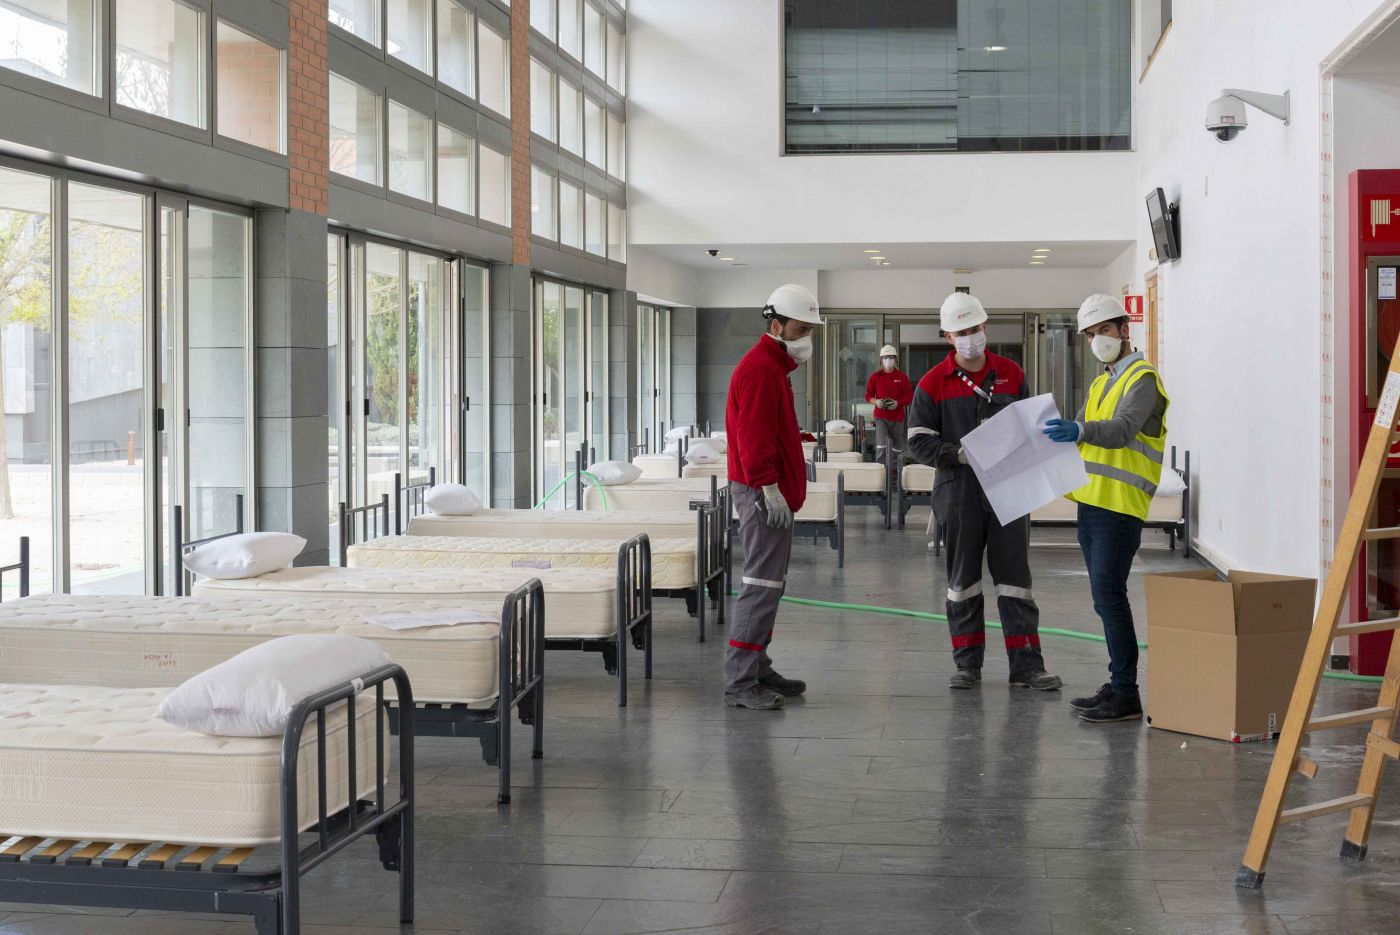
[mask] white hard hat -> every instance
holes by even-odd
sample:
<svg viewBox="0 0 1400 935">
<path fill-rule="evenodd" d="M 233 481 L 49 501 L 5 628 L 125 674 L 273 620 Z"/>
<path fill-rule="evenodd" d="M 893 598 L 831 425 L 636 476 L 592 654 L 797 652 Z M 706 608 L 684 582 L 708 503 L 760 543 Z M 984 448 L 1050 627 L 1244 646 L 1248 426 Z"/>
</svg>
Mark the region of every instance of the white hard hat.
<svg viewBox="0 0 1400 935">
<path fill-rule="evenodd" d="M 1082 333 L 1092 326 L 1103 322 L 1128 317 L 1121 300 L 1105 294 L 1095 294 L 1088 297 L 1081 305 L 1078 311 L 1078 331 Z"/>
<path fill-rule="evenodd" d="M 947 297 L 942 304 L 940 311 L 940 327 L 942 331 L 949 333 L 960 331 L 985 323 L 988 317 L 982 303 L 975 297 L 969 294 L 955 292 Z"/>
<path fill-rule="evenodd" d="M 885 345 L 880 350 L 879 355 L 881 358 L 890 357 L 897 357 L 897 352 L 894 346 L 890 345 Z"/>
<path fill-rule="evenodd" d="M 822 323 L 819 305 L 814 295 L 804 286 L 797 284 L 786 284 L 777 288 L 770 296 L 764 308 L 764 312 L 790 319 L 816 325 Z"/>
</svg>

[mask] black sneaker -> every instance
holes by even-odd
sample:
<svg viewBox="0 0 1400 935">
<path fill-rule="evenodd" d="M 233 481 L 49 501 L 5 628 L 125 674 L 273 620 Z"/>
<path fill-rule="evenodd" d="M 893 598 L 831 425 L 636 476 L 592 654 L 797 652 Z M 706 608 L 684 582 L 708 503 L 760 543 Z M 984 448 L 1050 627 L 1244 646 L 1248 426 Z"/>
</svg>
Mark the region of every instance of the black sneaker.
<svg viewBox="0 0 1400 935">
<path fill-rule="evenodd" d="M 1051 691 L 1060 689 L 1063 684 L 1061 679 L 1042 670 L 1036 670 L 1028 672 L 1010 675 L 1009 686 L 1014 687 L 1028 688 L 1040 691 Z"/>
<path fill-rule="evenodd" d="M 960 668 L 949 678 L 949 688 L 954 689 L 971 689 L 979 686 L 981 679 L 980 669 Z"/>
<path fill-rule="evenodd" d="M 1082 720 L 1093 723 L 1106 723 L 1141 719 L 1144 715 L 1139 696 L 1130 697 L 1112 692 L 1109 698 L 1094 708 L 1080 712 L 1078 716 Z"/>
<path fill-rule="evenodd" d="M 780 695 L 788 697 L 802 696 L 805 692 L 808 685 L 802 680 L 785 678 L 775 671 L 773 671 L 757 679 L 760 685 Z"/>
<path fill-rule="evenodd" d="M 1080 711 L 1093 709 L 1109 699 L 1113 695 L 1110 683 L 1104 683 L 1093 696 L 1074 698 L 1069 703 L 1072 708 Z"/>
<path fill-rule="evenodd" d="M 727 706 L 734 707 L 741 707 L 756 710 L 774 710 L 782 707 L 785 700 L 782 696 L 756 683 L 748 689 L 735 693 L 725 691 L 724 699 Z"/>
</svg>

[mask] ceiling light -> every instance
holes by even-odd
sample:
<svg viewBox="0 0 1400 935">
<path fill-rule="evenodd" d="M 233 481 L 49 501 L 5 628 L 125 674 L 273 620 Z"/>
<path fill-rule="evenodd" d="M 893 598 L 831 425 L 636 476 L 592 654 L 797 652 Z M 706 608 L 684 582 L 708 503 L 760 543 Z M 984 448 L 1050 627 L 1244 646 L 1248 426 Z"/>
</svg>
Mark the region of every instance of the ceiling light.
<svg viewBox="0 0 1400 935">
<path fill-rule="evenodd" d="M 1008 46 L 1004 45 L 988 45 L 983 47 L 984 53 L 993 53 L 1008 51 Z"/>
<path fill-rule="evenodd" d="M 870 257 L 871 260 L 877 262 L 882 261 L 886 259 L 886 257 L 877 255 Z"/>
<path fill-rule="evenodd" d="M 862 252 L 869 254 L 876 254 L 880 253 L 880 249 L 867 249 Z"/>
<path fill-rule="evenodd" d="M 888 261 L 883 261 L 879 264 L 883 267 L 887 267 L 893 265 Z"/>
<path fill-rule="evenodd" d="M 723 256 L 718 259 L 727 262 L 732 262 L 736 261 L 734 257 Z"/>
<path fill-rule="evenodd" d="M 1049 248 L 1035 248 L 1032 252 L 1035 254 L 1047 254 L 1053 251 Z"/>
<path fill-rule="evenodd" d="M 1041 266 L 1045 265 L 1043 261 L 1038 261 L 1034 260 L 1030 261 L 1029 265 L 1036 266 Z"/>
</svg>

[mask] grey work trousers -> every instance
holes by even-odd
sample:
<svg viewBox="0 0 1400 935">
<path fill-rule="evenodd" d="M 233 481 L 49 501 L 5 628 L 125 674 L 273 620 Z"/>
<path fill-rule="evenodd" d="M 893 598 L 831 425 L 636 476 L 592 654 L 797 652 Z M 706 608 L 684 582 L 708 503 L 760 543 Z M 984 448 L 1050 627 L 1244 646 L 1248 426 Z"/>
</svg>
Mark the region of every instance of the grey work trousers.
<svg viewBox="0 0 1400 935">
<path fill-rule="evenodd" d="M 874 418 L 876 437 L 876 455 L 878 461 L 883 461 L 886 447 L 892 443 L 897 459 L 907 448 L 907 436 L 906 425 L 904 421 L 896 421 Z"/>
<path fill-rule="evenodd" d="M 744 554 L 741 585 L 735 607 L 724 667 L 726 691 L 735 693 L 749 689 L 757 680 L 773 671 L 772 661 L 767 651 L 772 639 L 776 616 L 784 590 L 792 543 L 792 530 L 769 527 L 761 490 L 732 481 L 731 490 L 740 524 L 739 533 Z"/>
</svg>

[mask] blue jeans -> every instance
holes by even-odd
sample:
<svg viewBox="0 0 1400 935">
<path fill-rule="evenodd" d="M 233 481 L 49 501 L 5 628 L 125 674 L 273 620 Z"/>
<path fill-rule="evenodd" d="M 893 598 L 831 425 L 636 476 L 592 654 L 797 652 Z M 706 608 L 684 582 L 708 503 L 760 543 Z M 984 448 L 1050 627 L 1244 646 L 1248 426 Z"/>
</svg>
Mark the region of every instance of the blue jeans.
<svg viewBox="0 0 1400 935">
<path fill-rule="evenodd" d="M 1114 692 L 1129 697 L 1138 697 L 1137 666 L 1139 653 L 1131 608 L 1127 594 L 1127 582 L 1133 560 L 1140 544 L 1143 522 L 1133 516 L 1084 504 L 1078 504 L 1078 540 L 1084 555 L 1089 576 L 1094 608 L 1103 624 L 1109 655 L 1110 684 Z"/>
</svg>

